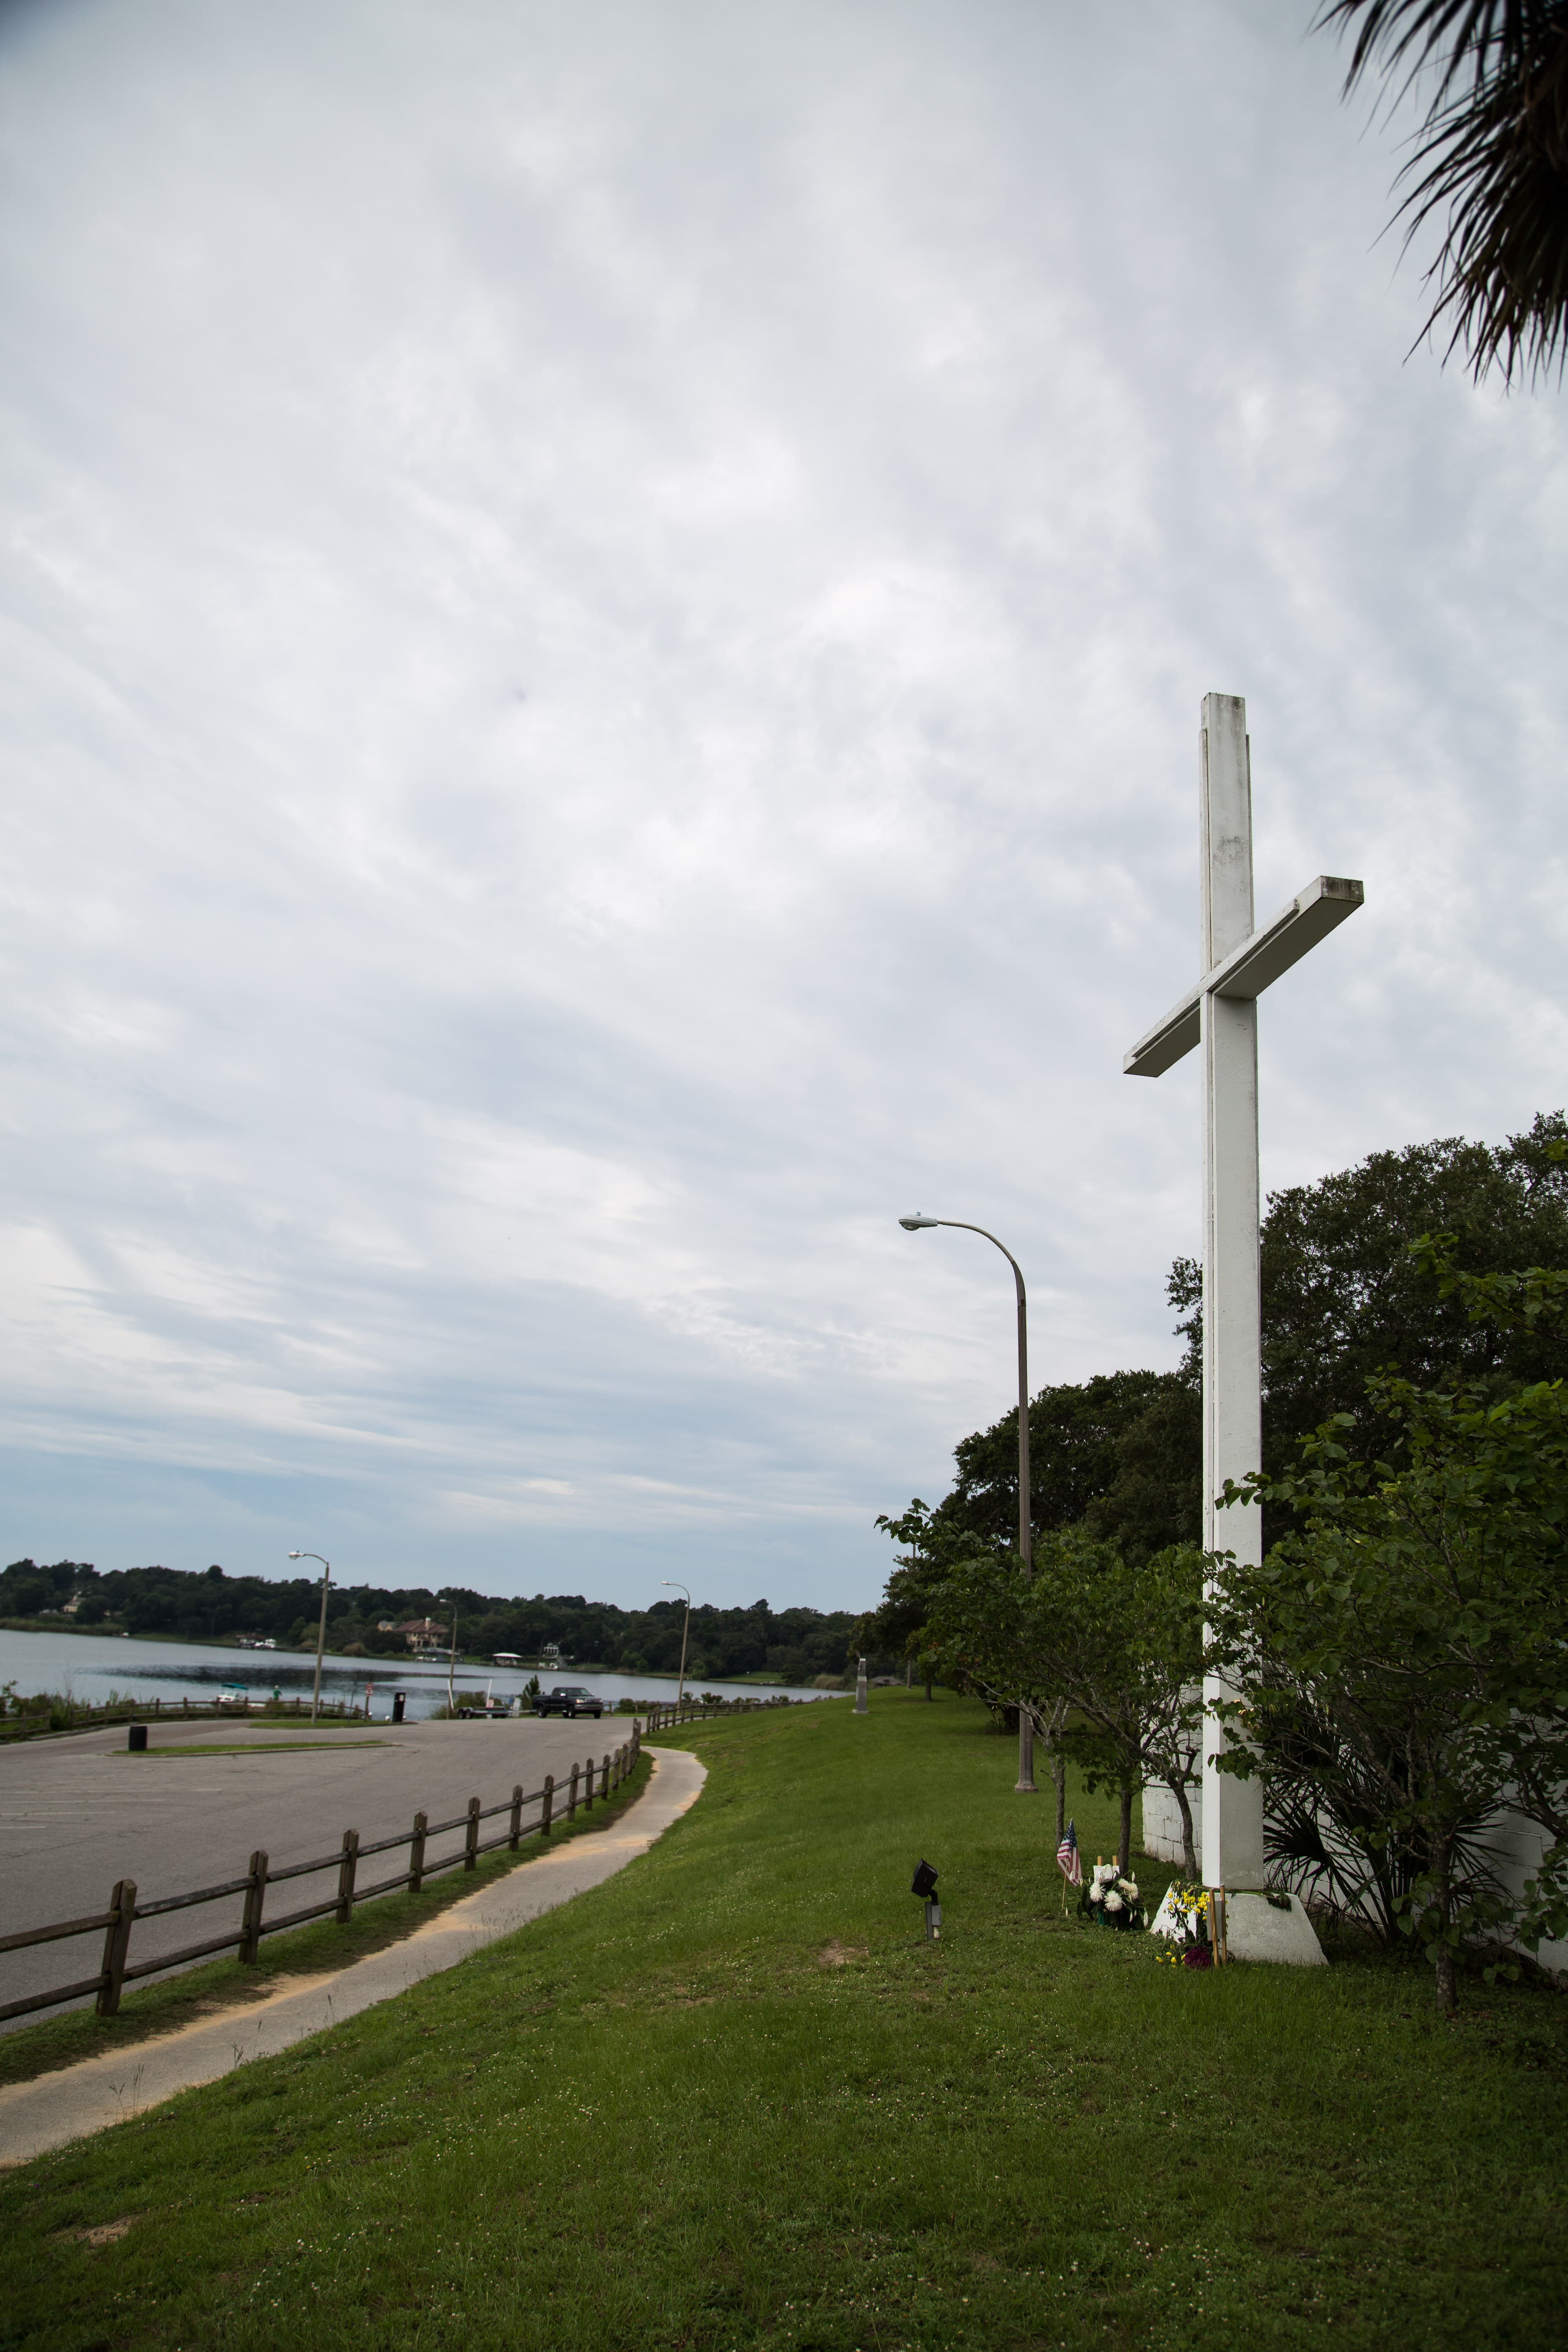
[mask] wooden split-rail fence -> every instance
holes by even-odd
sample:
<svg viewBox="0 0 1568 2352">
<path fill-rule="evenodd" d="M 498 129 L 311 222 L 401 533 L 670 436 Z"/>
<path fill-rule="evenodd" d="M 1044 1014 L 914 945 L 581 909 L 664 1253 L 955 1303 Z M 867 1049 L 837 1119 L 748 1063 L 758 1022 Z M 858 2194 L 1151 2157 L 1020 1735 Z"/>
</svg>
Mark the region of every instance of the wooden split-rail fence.
<svg viewBox="0 0 1568 2352">
<path fill-rule="evenodd" d="M 618 1788 L 641 1756 L 640 1724 L 634 1720 L 629 1740 L 597 1764 L 591 1759 L 559 1782 L 547 1773 L 542 1789 L 528 1795 L 518 1783 L 508 1799 L 486 1808 L 475 1795 L 463 1814 L 433 1824 L 421 1811 L 409 1832 L 365 1843 L 355 1829 L 345 1830 L 337 1853 L 272 1870 L 266 1851 L 254 1852 L 246 1873 L 219 1885 L 142 1903 L 133 1879 L 117 1881 L 105 1913 L 0 1937 L 0 1954 L 103 1931 L 101 1965 L 94 1975 L 0 2006 L 0 2021 L 94 1995 L 99 2016 L 115 2016 L 125 1984 L 232 1949 L 243 1962 L 257 1961 L 261 1937 L 331 1916 L 347 1925 L 357 1904 L 405 1889 L 417 1894 L 426 1880 L 459 1864 L 471 1872 L 481 1856 L 505 1846 L 515 1852 L 525 1835 L 548 1839 L 556 1822 L 569 1822 Z M 133 1964 L 129 1957 L 135 1922 L 237 1895 L 243 1899 L 239 1927 L 218 1936 Z M 284 1882 L 332 1869 L 338 1874 L 335 1892 L 328 1900 L 275 1916 L 264 1916 L 268 1892 Z M 408 1847 L 409 1868 L 367 1886 L 358 1884 L 359 1865 L 369 1857 Z M 427 1841 L 460 1829 L 465 1832 L 463 1846 L 446 1857 L 426 1859 Z M 507 1815 L 507 1828 L 488 1839 L 480 1834 L 484 1822 Z M 525 1823 L 524 1813 L 537 1806 L 537 1816 Z"/>
<path fill-rule="evenodd" d="M 765 1698 L 750 1696 L 704 1701 L 700 1699 L 683 1698 L 675 1702 L 654 1702 L 647 1709 L 647 1737 L 691 1720 L 700 1720 L 767 1707 L 805 1704 L 782 1694 Z"/>
</svg>

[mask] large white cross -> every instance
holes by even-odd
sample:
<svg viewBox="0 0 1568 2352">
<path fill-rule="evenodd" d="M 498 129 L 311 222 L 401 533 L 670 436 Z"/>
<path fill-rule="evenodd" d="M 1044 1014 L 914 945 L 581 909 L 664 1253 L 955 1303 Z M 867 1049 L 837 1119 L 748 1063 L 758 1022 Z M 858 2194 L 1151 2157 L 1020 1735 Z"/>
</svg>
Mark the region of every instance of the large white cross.
<svg viewBox="0 0 1568 2352">
<path fill-rule="evenodd" d="M 1243 698 L 1210 693 L 1202 706 L 1200 749 L 1202 913 L 1200 981 L 1124 1057 L 1125 1074 L 1155 1077 L 1200 1044 L 1204 1054 L 1203 1438 L 1204 1546 L 1256 1563 L 1261 1557 L 1260 1513 L 1254 1508 L 1229 1515 L 1220 1534 L 1215 1498 L 1228 1477 L 1238 1482 L 1261 1466 L 1261 1406 L 1257 997 L 1364 901 L 1362 881 L 1320 876 L 1268 923 L 1254 929 L 1249 750 Z M 1205 1738 L 1202 1805 L 1204 1882 L 1213 1889 L 1258 1890 L 1265 1885 L 1261 1786 L 1217 1772 L 1208 1759 L 1224 1746 L 1212 1719 Z M 1224 1695 L 1217 1684 L 1205 1681 L 1205 1709 Z"/>
</svg>

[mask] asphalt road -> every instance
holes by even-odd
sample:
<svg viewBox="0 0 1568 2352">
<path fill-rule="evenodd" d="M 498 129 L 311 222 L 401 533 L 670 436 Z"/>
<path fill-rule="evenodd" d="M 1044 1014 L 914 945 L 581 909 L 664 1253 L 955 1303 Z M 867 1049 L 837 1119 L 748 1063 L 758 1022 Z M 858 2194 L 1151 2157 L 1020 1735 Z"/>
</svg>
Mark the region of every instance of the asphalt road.
<svg viewBox="0 0 1568 2352">
<path fill-rule="evenodd" d="M 651 1782 L 627 1810 L 598 1834 L 555 1845 L 523 1870 L 506 1873 L 479 1891 L 448 1905 L 398 1943 L 338 1970 L 269 1983 L 258 1998 L 140 2044 L 129 2064 L 124 2049 L 106 2052 L 37 2079 L 0 2088 L 0 2167 L 18 2163 L 293 2043 L 402 1992 L 434 1973 L 458 1965 L 479 1948 L 598 1885 L 645 1852 L 698 1800 L 706 1769 L 688 1752 L 658 1752 Z"/>
<path fill-rule="evenodd" d="M 537 1718 L 422 1723 L 320 1734 L 321 1746 L 289 1749 L 284 1741 L 310 1736 L 309 1725 L 279 1734 L 225 1721 L 157 1726 L 147 1755 L 129 1755 L 124 1727 L 24 1742 L 0 1751 L 0 1935 L 104 1911 L 117 1879 L 134 1878 L 140 1904 L 239 1877 L 256 1847 L 267 1851 L 272 1869 L 336 1853 L 350 1826 L 366 1842 L 409 1828 L 418 1810 L 434 1822 L 463 1814 L 472 1795 L 487 1807 L 508 1799 L 516 1781 L 530 1794 L 552 1772 L 558 1784 L 591 1755 L 597 1763 L 629 1736 L 630 1719 L 605 1716 L 602 1721 Z M 0 1956 L 0 2003 L 92 1975 L 101 1964 L 102 1931 Z M 129 1958 L 133 1964 L 237 1927 L 241 1897 L 136 1921 Z M 278 1887 L 268 1910 L 292 1910 L 331 1897 L 336 1879 L 326 1871 Z M 406 1868 L 406 1852 L 367 1858 L 360 1876 L 367 1884 Z M 461 1848 L 461 1830 L 429 1842 L 431 1862 Z M 178 1752 L 216 1743 L 243 1748 L 241 1754 L 204 1756 Z M 505 1820 L 484 1824 L 486 1837 L 505 1830 Z M 31 2021 L 26 2017 L 0 2023 L 0 2032 Z"/>
</svg>

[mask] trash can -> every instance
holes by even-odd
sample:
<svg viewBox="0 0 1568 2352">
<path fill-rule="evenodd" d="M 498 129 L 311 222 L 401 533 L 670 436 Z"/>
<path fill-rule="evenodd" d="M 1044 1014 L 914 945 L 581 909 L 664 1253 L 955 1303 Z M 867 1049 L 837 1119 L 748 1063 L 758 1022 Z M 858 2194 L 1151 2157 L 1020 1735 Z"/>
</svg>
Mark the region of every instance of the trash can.
<svg viewBox="0 0 1568 2352">
<path fill-rule="evenodd" d="M 148 1727 L 143 1724 L 132 1723 L 128 1726 L 128 1752 L 145 1752 L 148 1745 Z"/>
<path fill-rule="evenodd" d="M 393 1696 L 391 1721 L 395 1724 L 402 1724 L 405 1720 L 406 1699 L 406 1693 L 398 1690 Z"/>
</svg>

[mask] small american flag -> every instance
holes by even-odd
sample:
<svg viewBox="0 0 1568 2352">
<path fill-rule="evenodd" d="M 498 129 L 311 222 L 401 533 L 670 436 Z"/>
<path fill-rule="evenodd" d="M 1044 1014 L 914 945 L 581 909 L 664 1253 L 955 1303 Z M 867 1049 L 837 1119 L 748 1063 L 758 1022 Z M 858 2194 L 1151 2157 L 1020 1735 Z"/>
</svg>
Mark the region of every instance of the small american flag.
<svg viewBox="0 0 1568 2352">
<path fill-rule="evenodd" d="M 1057 1859 L 1067 1884 L 1077 1885 L 1082 1883 L 1081 1866 L 1074 1822 L 1070 1820 L 1058 1850 Z"/>
</svg>

